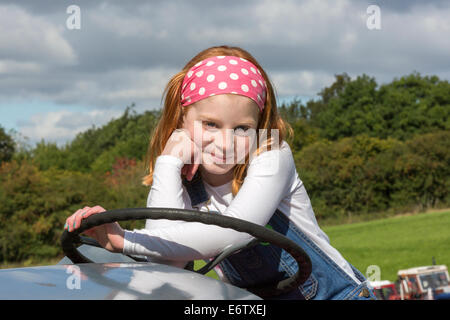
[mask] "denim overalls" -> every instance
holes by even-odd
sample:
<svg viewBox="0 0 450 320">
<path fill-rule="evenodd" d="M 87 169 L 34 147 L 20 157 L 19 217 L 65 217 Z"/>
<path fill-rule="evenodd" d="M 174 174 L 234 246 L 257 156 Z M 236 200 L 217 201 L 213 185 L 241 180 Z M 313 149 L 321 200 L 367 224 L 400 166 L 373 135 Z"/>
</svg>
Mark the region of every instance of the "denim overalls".
<svg viewBox="0 0 450 320">
<path fill-rule="evenodd" d="M 366 279 L 357 269 L 350 264 L 355 275 L 362 284 L 358 284 L 280 211 L 276 210 L 267 226 L 291 239 L 304 249 L 310 258 L 312 265 L 312 271 L 310 277 L 297 289 L 273 298 L 277 299 L 306 300 L 312 299 L 321 300 L 377 300 L 372 291 L 367 285 Z M 248 287 L 268 282 L 283 280 L 295 274 L 298 269 L 297 262 L 286 252 L 274 245 L 261 243 L 239 252 L 227 258 L 218 265 L 230 283 L 238 287 Z M 208 200 L 209 196 L 203 184 L 199 173 L 190 182 L 182 179 L 190 198 L 192 207 Z"/>
</svg>

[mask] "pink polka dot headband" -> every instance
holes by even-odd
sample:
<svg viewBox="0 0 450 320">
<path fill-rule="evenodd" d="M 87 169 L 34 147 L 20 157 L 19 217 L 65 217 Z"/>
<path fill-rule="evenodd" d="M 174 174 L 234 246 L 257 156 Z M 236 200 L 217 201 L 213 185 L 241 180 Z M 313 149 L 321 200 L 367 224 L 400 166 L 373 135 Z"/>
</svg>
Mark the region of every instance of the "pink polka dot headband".
<svg viewBox="0 0 450 320">
<path fill-rule="evenodd" d="M 266 83 L 257 67 L 249 61 L 243 58 L 232 56 L 215 56 L 203 60 L 194 65 L 188 72 L 184 78 L 182 86 L 181 104 L 183 107 L 214 95 L 229 93 L 242 95 L 250 98 L 256 102 L 261 112 L 264 108 L 266 93 Z"/>
</svg>

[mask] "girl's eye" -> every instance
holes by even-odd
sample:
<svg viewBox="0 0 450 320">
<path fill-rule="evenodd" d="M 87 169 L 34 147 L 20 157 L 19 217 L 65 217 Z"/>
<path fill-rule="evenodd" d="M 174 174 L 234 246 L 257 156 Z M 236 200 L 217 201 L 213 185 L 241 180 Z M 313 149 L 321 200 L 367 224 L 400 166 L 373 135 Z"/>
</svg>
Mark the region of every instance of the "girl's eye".
<svg viewBox="0 0 450 320">
<path fill-rule="evenodd" d="M 246 126 L 239 126 L 234 129 L 234 134 L 238 136 L 246 136 L 248 135 L 250 131 L 249 132 L 250 127 Z M 218 129 L 216 123 L 208 121 L 204 121 L 203 124 L 207 129 L 212 130 Z"/>
<path fill-rule="evenodd" d="M 214 122 L 210 122 L 206 121 L 203 123 L 205 127 L 210 128 L 216 128 L 216 124 Z"/>
<path fill-rule="evenodd" d="M 249 127 L 245 126 L 240 126 L 235 129 L 235 134 L 238 135 L 243 136 L 247 135 L 247 130 L 248 132 Z"/>
</svg>

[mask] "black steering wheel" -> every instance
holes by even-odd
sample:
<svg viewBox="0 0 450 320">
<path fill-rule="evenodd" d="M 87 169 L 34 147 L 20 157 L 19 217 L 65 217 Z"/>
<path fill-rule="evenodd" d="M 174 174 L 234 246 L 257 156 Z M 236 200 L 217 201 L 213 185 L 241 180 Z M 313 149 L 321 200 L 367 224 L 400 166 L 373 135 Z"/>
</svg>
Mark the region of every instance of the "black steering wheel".
<svg viewBox="0 0 450 320">
<path fill-rule="evenodd" d="M 95 239 L 79 236 L 86 230 L 108 223 L 119 221 L 150 219 L 157 219 L 180 220 L 191 222 L 195 222 L 227 228 L 246 233 L 256 238 L 248 244 L 242 246 L 234 247 L 230 250 L 226 250 L 198 272 L 204 274 L 223 259 L 236 252 L 244 248 L 252 246 L 259 242 L 267 242 L 275 245 L 289 253 L 296 261 L 298 265 L 298 269 L 297 273 L 290 277 L 275 283 L 270 283 L 248 288 L 247 290 L 263 298 L 279 295 L 290 291 L 296 288 L 307 280 L 312 270 L 311 261 L 309 257 L 300 246 L 290 239 L 275 231 L 247 221 L 214 213 L 183 209 L 161 208 L 132 208 L 128 209 L 118 209 L 107 211 L 90 216 L 82 220 L 79 228 L 71 232 L 64 230 L 61 239 L 61 246 L 66 256 L 74 263 L 92 263 L 92 261 L 80 253 L 76 248 L 76 244 L 83 243 L 96 246 L 101 247 Z M 135 257 L 131 257 L 138 261 L 147 261 Z"/>
</svg>

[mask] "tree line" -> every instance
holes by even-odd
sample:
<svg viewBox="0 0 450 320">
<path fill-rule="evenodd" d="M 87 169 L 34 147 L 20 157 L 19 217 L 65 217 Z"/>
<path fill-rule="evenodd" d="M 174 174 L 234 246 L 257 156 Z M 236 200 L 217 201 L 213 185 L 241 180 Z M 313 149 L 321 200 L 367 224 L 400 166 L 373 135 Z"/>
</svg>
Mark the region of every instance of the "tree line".
<svg viewBox="0 0 450 320">
<path fill-rule="evenodd" d="M 303 103 L 299 98 L 279 106 L 280 115 L 294 128 L 294 134 L 289 140 L 299 175 L 307 190 L 319 223 L 341 223 L 406 211 L 449 206 L 450 162 L 450 84 L 436 76 L 423 76 L 416 72 L 379 86 L 374 78 L 364 75 L 351 79 L 346 73 L 336 75 L 334 83 L 317 94 L 319 98 Z M 79 134 L 63 147 L 51 142 L 42 141 L 30 148 L 18 148 L 13 138 L 0 126 L 0 256 L 0 261 L 37 261 L 61 255 L 59 240 L 66 217 L 83 206 L 101 205 L 107 209 L 145 206 L 149 188 L 141 185 L 141 180 L 145 173 L 145 158 L 150 137 L 160 115 L 160 110 L 136 113 L 132 105 L 127 107 L 122 116 L 100 127 L 93 127 Z M 127 229 L 142 227 L 143 221 L 121 223 Z"/>
</svg>

